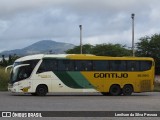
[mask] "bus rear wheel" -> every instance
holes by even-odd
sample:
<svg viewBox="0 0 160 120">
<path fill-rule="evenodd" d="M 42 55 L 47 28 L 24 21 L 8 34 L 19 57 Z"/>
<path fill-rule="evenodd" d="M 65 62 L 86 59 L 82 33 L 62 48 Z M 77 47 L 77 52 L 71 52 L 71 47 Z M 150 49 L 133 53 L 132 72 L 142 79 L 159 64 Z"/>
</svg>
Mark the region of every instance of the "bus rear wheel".
<svg viewBox="0 0 160 120">
<path fill-rule="evenodd" d="M 133 89 L 132 85 L 125 85 L 122 90 L 123 95 L 126 96 L 130 96 L 132 94 L 133 90 Z"/>
<path fill-rule="evenodd" d="M 36 89 L 36 95 L 41 96 L 45 96 L 47 94 L 48 90 L 48 88 L 44 85 L 39 85 Z"/>
<path fill-rule="evenodd" d="M 121 95 L 121 89 L 119 85 L 113 85 L 111 86 L 109 91 L 110 95 L 115 96 Z"/>
</svg>

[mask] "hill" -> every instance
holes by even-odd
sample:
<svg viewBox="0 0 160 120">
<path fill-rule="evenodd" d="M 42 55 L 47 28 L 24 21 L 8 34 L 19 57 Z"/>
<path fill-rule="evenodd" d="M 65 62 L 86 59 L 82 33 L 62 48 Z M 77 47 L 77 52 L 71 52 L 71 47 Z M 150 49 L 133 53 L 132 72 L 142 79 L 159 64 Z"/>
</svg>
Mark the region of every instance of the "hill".
<svg viewBox="0 0 160 120">
<path fill-rule="evenodd" d="M 54 53 L 56 54 L 65 53 L 65 51 L 74 47 L 74 45 L 72 44 L 60 42 L 56 42 L 51 40 L 44 40 L 37 42 L 29 46 L 22 49 L 17 49 L 8 51 L 4 51 L 0 53 L 0 55 L 4 55 L 6 56 L 16 54 L 22 56 L 26 55 L 37 54 L 42 53 L 40 54 L 49 53 Z"/>
</svg>

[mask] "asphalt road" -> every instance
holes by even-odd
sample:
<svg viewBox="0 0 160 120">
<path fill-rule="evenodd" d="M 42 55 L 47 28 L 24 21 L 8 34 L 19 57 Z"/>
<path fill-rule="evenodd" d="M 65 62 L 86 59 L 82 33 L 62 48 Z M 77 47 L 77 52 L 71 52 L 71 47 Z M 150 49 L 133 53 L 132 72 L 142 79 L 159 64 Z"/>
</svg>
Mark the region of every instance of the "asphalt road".
<svg viewBox="0 0 160 120">
<path fill-rule="evenodd" d="M 99 93 L 63 93 L 47 94 L 49 95 L 43 97 L 35 96 L 24 94 L 13 94 L 9 92 L 0 92 L 0 111 L 160 111 L 160 93 L 158 92 L 135 93 L 131 96 L 103 96 Z M 151 120 L 158 119 L 159 118 L 155 118 Z M 110 118 L 108 119 L 112 119 L 114 118 Z M 76 118 L 79 119 L 81 118 Z M 139 118 L 142 119 L 144 118 Z M 146 118 L 149 119 L 151 118 Z"/>
</svg>

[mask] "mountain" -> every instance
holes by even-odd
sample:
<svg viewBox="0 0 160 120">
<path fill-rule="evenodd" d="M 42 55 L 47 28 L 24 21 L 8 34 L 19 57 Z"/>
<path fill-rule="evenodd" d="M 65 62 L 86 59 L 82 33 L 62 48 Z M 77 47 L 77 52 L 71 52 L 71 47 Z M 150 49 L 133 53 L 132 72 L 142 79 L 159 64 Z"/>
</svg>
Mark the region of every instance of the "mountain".
<svg viewBox="0 0 160 120">
<path fill-rule="evenodd" d="M 74 47 L 75 45 L 67 43 L 60 42 L 56 42 L 51 40 L 44 40 L 37 42 L 29 46 L 22 49 L 17 49 L 8 51 L 4 51 L 0 53 L 0 55 L 4 55 L 6 56 L 16 54 L 21 56 L 34 54 L 45 53 L 53 53 L 57 54 L 64 53 L 66 52 L 63 52 Z"/>
</svg>

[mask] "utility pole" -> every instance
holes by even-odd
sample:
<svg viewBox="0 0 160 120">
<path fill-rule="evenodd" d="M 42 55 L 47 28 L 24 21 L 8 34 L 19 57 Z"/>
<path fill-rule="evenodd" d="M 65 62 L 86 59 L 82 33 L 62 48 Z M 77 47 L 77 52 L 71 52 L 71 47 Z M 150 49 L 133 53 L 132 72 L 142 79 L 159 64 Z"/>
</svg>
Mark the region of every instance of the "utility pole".
<svg viewBox="0 0 160 120">
<path fill-rule="evenodd" d="M 132 53 L 134 58 L 135 56 L 135 52 L 134 47 L 135 49 L 134 42 L 134 18 L 135 14 L 133 13 L 131 14 L 132 22 Z"/>
<path fill-rule="evenodd" d="M 82 54 L 82 25 L 79 25 L 80 31 L 80 54 Z"/>
</svg>

